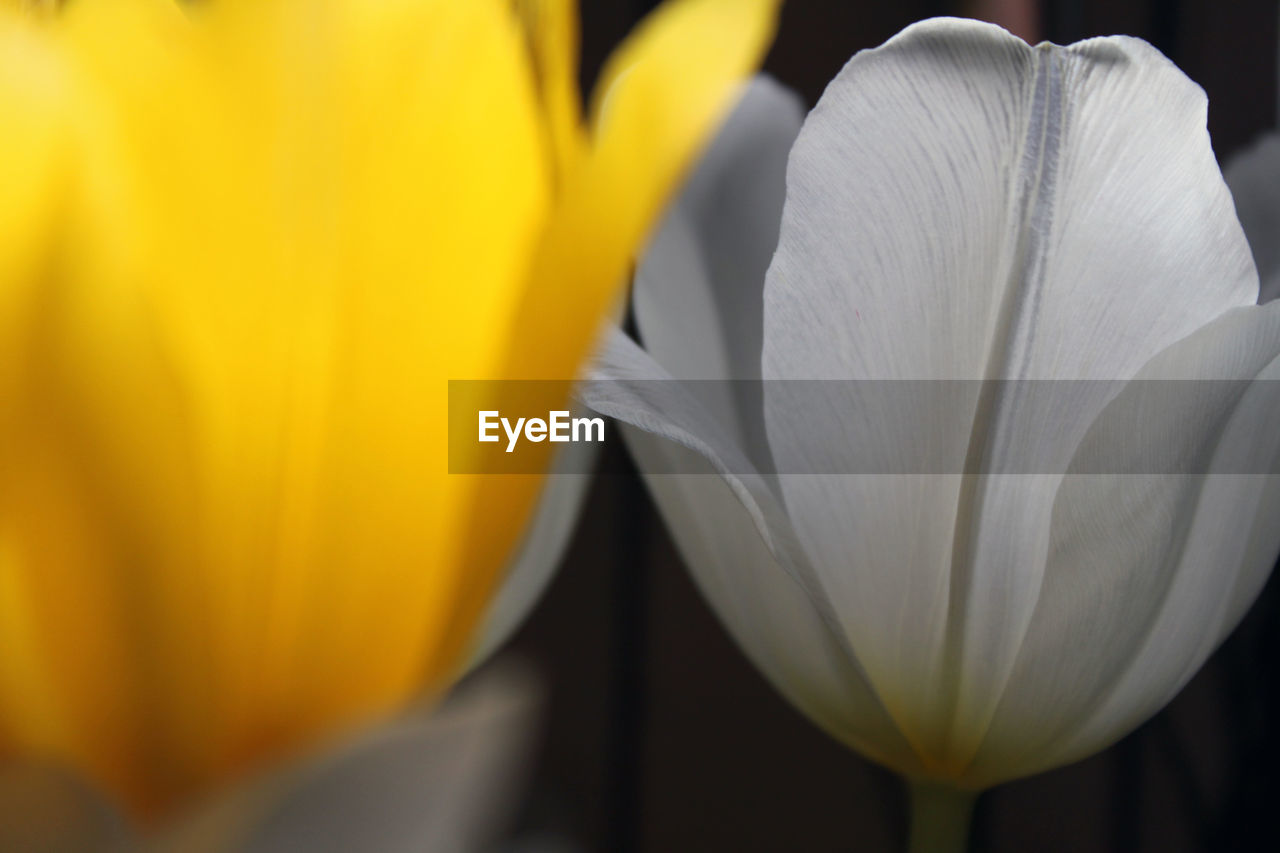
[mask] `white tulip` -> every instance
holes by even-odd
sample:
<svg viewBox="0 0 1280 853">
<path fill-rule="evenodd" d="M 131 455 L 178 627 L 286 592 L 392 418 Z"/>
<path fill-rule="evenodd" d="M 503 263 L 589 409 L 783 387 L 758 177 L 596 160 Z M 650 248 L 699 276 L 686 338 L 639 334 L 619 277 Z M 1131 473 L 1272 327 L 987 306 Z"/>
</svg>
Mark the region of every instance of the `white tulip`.
<svg viewBox="0 0 1280 853">
<path fill-rule="evenodd" d="M 629 445 L 698 585 L 739 645 L 776 688 L 832 736 L 911 779 L 915 796 L 914 850 L 963 847 L 968 793 L 1079 759 L 1115 741 L 1170 701 L 1239 620 L 1264 583 L 1280 547 L 1280 478 L 1271 476 L 1280 446 L 1278 383 L 1248 380 L 1280 378 L 1280 303 L 1259 308 L 1257 272 L 1208 141 L 1204 92 L 1147 43 L 1122 36 L 1034 48 L 993 25 L 946 19 L 923 22 L 849 61 L 802 124 L 795 101 L 766 80 L 753 85 L 656 237 L 639 271 L 634 299 L 642 348 L 618 332 L 583 397 L 589 406 L 624 422 Z M 988 380 L 977 394 L 951 394 L 941 382 L 910 407 L 870 405 L 885 383 L 799 380 Z M 1108 467 L 1136 444 L 1142 452 L 1133 474 Z M 964 460 L 953 472 L 912 466 L 925 457 Z M 765 380 L 703 385 L 640 381 L 672 378 Z M 1052 386 L 1050 405 L 1030 405 L 1028 394 Z M 1240 380 L 1169 386 L 1164 379 Z"/>
</svg>

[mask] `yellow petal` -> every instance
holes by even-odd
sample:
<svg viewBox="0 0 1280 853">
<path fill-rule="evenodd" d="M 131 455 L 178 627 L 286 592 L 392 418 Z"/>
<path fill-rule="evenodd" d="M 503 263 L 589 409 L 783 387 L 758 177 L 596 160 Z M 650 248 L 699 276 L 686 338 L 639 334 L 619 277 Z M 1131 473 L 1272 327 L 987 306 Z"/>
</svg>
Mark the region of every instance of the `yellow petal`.
<svg viewBox="0 0 1280 853">
<path fill-rule="evenodd" d="M 758 63 L 773 31 L 779 0 L 673 0 L 652 13 L 607 62 L 597 91 L 590 148 L 568 174 L 562 197 L 537 251 L 519 319 L 525 338 L 516 340 L 508 364 L 512 375 L 550 379 L 571 378 L 599 332 L 596 323 L 581 320 L 603 316 L 637 250 L 690 163 L 724 115 L 740 82 Z"/>
<path fill-rule="evenodd" d="M 65 187 L 69 165 L 68 136 L 66 121 L 70 93 L 63 68 L 48 44 L 32 26 L 0 7 L 0 128 L 0 186 L 4 202 L 0 207 L 0 323 L 4 323 L 4 305 L 16 297 L 17 287 L 27 287 L 42 256 L 49 250 L 58 203 Z"/>
<path fill-rule="evenodd" d="M 34 17 L 47 17 L 53 15 L 58 9 L 60 5 L 60 0 L 0 0 L 0 14 L 11 12 L 28 15 Z"/>
<path fill-rule="evenodd" d="M 125 767 L 114 721 L 129 715 L 117 701 L 132 695 L 125 685 L 116 592 L 102 570 L 116 550 L 96 517 L 86 511 L 88 494 L 73 457 L 53 439 L 48 408 L 39 404 L 40 388 L 33 383 L 29 366 L 41 358 L 41 336 L 57 271 L 55 260 L 73 172 L 71 116 L 84 105 L 71 74 L 44 30 L 0 11 L 0 158 L 0 356 L 0 759 L 15 753 L 41 753 L 73 756 L 116 787 L 128 782 L 111 769 Z"/>
<path fill-rule="evenodd" d="M 532 59 L 558 175 L 562 176 L 582 154 L 585 140 L 581 125 L 581 112 L 578 88 L 578 37 L 575 0 L 516 0 L 517 8 L 525 25 Z"/>
<path fill-rule="evenodd" d="M 296 0 L 203 6 L 187 22 L 166 4 L 84 2 L 69 9 L 65 36 L 99 107 L 84 112 L 85 199 L 65 255 L 65 299 L 31 385 L 45 388 L 67 431 L 50 433 L 77 449 L 75 484 L 26 509 L 79 541 L 58 556 L 65 575 L 102 575 L 126 594 L 113 630 L 130 644 L 119 683 L 146 700 L 102 744 L 122 743 L 146 777 L 128 794 L 138 808 L 155 809 L 254 764 L 396 706 L 421 686 L 439 690 L 470 627 L 454 613 L 460 602 L 486 594 L 499 565 L 468 566 L 459 557 L 473 485 L 446 474 L 445 380 L 492 371 L 502 353 L 534 239 L 545 217 L 548 159 L 518 22 L 503 2 L 304 2 Z M 15 521 L 8 535 L 31 613 L 48 615 L 66 588 L 32 581 L 50 547 Z M 83 763 L 83 742 L 68 738 L 31 745 Z M 92 624 L 75 629 L 82 646 L 106 642 Z M 101 551 L 130 555 L 99 570 L 90 559 Z M 99 777 L 113 784 L 130 774 L 114 767 Z M 110 531 L 106 545 L 78 529 Z M 95 771 L 117 760 L 96 750 Z"/>
<path fill-rule="evenodd" d="M 552 380 L 522 393 L 509 384 L 501 393 L 511 410 L 534 411 L 548 406 L 514 398 L 564 393 L 600 332 L 600 322 L 618 291 L 637 250 L 692 161 L 728 109 L 743 78 L 758 64 L 775 28 L 778 0 L 673 0 L 652 13 L 608 61 L 601 79 L 590 146 L 566 174 L 561 194 L 534 257 L 518 316 L 520 334 L 510 336 L 511 346 L 504 369 L 493 377 Z M 536 477 L 475 476 L 480 485 L 478 504 L 496 517 L 517 517 L 531 502 L 540 482 Z M 476 560 L 492 559 L 493 541 L 484 535 L 485 522 L 478 521 L 470 538 Z M 551 446 L 539 443 L 527 450 L 528 460 L 540 455 L 545 469 Z"/>
<path fill-rule="evenodd" d="M 0 215 L 0 352 L 20 355 L 0 371 L 0 466 L 0 748 L 76 763 L 141 811 L 159 811 L 269 758 L 280 758 L 450 683 L 536 494 L 541 478 L 449 476 L 446 439 L 447 379 L 528 376 L 571 378 L 634 252 L 670 191 L 765 43 L 776 2 L 682 0 L 659 11 L 609 66 L 610 97 L 588 136 L 577 126 L 571 5 L 551 0 L 517 15 L 509 0 L 232 0 L 187 6 L 163 0 L 77 0 L 39 42 L 76 96 L 64 124 L 75 155 L 69 195 L 57 192 L 58 167 L 56 114 L 45 137 L 29 83 L 5 81 L 38 65 L 0 55 L 0 112 L 34 124 L 22 140 L 0 139 L 0 176 L 25 200 Z M 563 402 L 564 386 L 551 385 L 537 400 L 549 407 Z"/>
</svg>

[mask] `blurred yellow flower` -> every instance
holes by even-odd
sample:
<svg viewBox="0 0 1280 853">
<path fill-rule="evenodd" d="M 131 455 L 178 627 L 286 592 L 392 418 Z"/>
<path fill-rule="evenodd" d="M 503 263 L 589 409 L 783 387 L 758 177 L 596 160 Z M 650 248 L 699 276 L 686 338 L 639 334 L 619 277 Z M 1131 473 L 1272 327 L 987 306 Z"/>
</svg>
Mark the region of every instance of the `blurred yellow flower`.
<svg viewBox="0 0 1280 853">
<path fill-rule="evenodd" d="M 159 0 L 80 0 L 49 21 L 24 20 L 0 6 L 0 423 L 0 757 L 45 757 L 72 763 L 141 813 L 156 814 L 237 774 L 449 686 L 539 487 L 539 478 L 448 476 L 445 428 L 448 378 L 572 377 L 627 266 L 666 197 L 770 37 L 777 0 L 670 0 L 606 64 L 586 128 L 576 100 L 576 13 L 570 0 L 228 0 L 183 7 Z"/>
</svg>

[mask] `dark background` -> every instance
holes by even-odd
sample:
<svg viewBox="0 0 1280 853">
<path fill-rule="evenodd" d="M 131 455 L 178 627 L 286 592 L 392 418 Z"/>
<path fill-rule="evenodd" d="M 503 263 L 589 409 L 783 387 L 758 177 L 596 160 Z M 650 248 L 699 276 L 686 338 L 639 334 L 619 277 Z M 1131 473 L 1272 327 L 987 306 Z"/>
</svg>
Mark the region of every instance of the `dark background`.
<svg viewBox="0 0 1280 853">
<path fill-rule="evenodd" d="M 827 738 L 770 688 L 735 648 L 698 595 L 636 477 L 612 474 L 597 479 L 562 569 L 537 611 L 507 648 L 535 663 L 551 689 L 547 728 L 518 832 L 523 851 L 663 851 L 902 851 L 905 840 L 905 798 L 895 777 Z M 973 851 L 1108 851 L 1280 851 L 1280 682 L 1274 669 L 1280 650 L 1280 585 L 1273 579 L 1243 625 L 1169 707 L 1116 746 L 1084 762 L 993 790 L 981 798 L 975 818 Z M 1175 2 L 1033 1 L 1021 35 L 1066 43 L 1094 35 L 1129 34 L 1150 40 L 1208 92 L 1211 139 L 1221 161 L 1275 124 L 1278 13 L 1276 0 L 1179 0 Z M 790 0 L 765 69 L 815 103 L 825 84 L 855 51 L 881 43 L 912 21 L 940 14 L 978 14 L 999 4 L 861 0 Z M 584 86 L 589 84 L 607 53 L 652 4 L 643 0 L 582 0 Z M 630 465 L 613 435 L 604 465 L 612 472 Z"/>
</svg>

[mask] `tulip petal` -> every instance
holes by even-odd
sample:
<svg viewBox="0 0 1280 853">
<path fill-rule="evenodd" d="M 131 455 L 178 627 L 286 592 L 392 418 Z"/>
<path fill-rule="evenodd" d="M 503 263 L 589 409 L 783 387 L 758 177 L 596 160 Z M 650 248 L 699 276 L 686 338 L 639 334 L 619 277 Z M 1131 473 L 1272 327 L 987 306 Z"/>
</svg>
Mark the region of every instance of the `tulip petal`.
<svg viewBox="0 0 1280 853">
<path fill-rule="evenodd" d="M 1271 133 L 1258 140 L 1247 150 L 1233 157 L 1224 170 L 1224 177 L 1233 195 L 1236 211 L 1249 242 L 1261 282 L 1259 305 L 1280 297 L 1280 134 Z"/>
<path fill-rule="evenodd" d="M 254 3 L 86 2 L 70 4 L 58 26 L 96 100 L 76 118 L 84 135 L 82 199 L 65 231 L 64 293 L 29 383 L 45 394 L 43 417 L 59 419 L 37 436 L 55 462 L 23 465 L 24 485 L 56 482 L 16 511 L 0 494 L 0 563 L 16 564 L 21 606 L 49 636 L 32 638 L 17 664 L 37 673 L 98 672 L 51 697 L 69 720 L 39 713 L 48 690 L 0 691 L 5 716 L 47 720 L 17 747 L 74 762 L 152 813 L 236 774 L 399 706 L 418 691 L 440 691 L 456 676 L 527 508 L 485 514 L 489 535 L 474 542 L 468 528 L 480 510 L 477 480 L 447 475 L 446 378 L 488 376 L 500 364 L 550 198 L 547 149 L 518 21 L 507 2 L 280 0 Z M 88 531 L 67 545 L 49 531 Z M 81 609 L 100 617 L 64 629 Z M 47 472 L 68 467 L 66 488 Z M 89 667 L 110 653 L 113 665 Z"/>
<path fill-rule="evenodd" d="M 760 535 L 801 586 L 818 601 L 822 597 L 809 574 L 792 563 L 799 563 L 797 547 L 791 539 L 785 515 L 769 482 L 754 469 L 728 428 L 702 407 L 697 397 L 684 382 L 673 378 L 630 338 L 615 328 L 610 331 L 588 377 L 578 390 L 579 399 L 589 408 L 688 448 L 708 460 L 714 470 L 724 478 L 754 520 Z"/>
<path fill-rule="evenodd" d="M 0 125 L 6 129 L 0 137 L 0 187 L 4 187 L 4 203 L 0 207 L 0 342 L 5 334 L 6 309 L 18 286 L 30 280 L 32 267 L 48 249 L 57 205 L 62 199 L 68 163 L 70 136 L 67 117 L 72 90 L 66 71 L 47 42 L 25 22 L 0 7 Z M 9 361 L 0 349 L 0 370 Z"/>
<path fill-rule="evenodd" d="M 1067 48 L 1027 45 L 996 27 L 971 21 L 937 20 L 914 25 L 879 49 L 859 53 L 834 80 L 807 121 L 792 151 L 779 247 L 765 285 L 765 379 L 1128 379 L 1158 352 L 1229 309 L 1257 301 L 1256 275 L 1208 142 L 1203 92 L 1149 45 L 1130 38 L 1093 39 Z M 837 601 L 852 643 L 893 713 L 893 685 L 906 694 L 920 733 L 944 759 L 938 773 L 958 773 L 975 750 L 1009 674 L 1039 594 L 1056 481 L 1050 476 L 924 478 L 880 483 L 865 477 L 783 477 L 788 511 Z M 967 405 L 929 412 L 927 441 L 975 473 L 992 470 L 1019 452 L 1051 472 L 1062 470 L 1108 396 L 1106 383 L 1080 383 L 1053 413 L 1021 406 L 1018 384 L 990 387 Z M 853 383 L 831 383 L 821 419 L 797 399 L 793 383 L 766 383 L 766 422 L 778 471 L 847 472 L 850 452 L 902 452 L 890 438 L 909 429 L 891 412 L 865 411 Z"/>
<path fill-rule="evenodd" d="M 371 729 L 316 756 L 310 756 L 222 795 L 187 816 L 141 848 L 146 853 L 267 853 L 375 850 L 390 853 L 457 853 L 490 849 L 511 813 L 531 749 L 539 710 L 539 689 L 529 674 L 513 666 L 487 668 L 455 691 L 436 712 L 417 711 Z"/>
<path fill-rule="evenodd" d="M 771 684 L 798 709 L 836 739 L 889 766 L 902 769 L 921 768 L 920 758 L 899 730 L 844 645 L 841 636 L 830 629 L 806 593 L 779 563 L 741 499 L 705 458 L 678 443 L 628 424 L 622 428 L 624 437 L 645 478 L 645 482 L 689 570 L 704 597 L 736 643 Z"/>
<path fill-rule="evenodd" d="M 516 7 L 525 23 L 536 80 L 538 84 L 557 174 L 561 178 L 582 153 L 586 141 L 582 132 L 577 60 L 578 56 L 577 0 L 516 0 Z"/>
<path fill-rule="evenodd" d="M 1280 509 L 1280 434 L 1274 430 L 1280 398 L 1280 306 L 1235 309 L 1157 356 L 1100 416 L 1073 461 L 1072 472 L 1062 483 L 1054 511 L 1051 553 L 1039 601 L 1013 673 L 971 773 L 985 785 L 1071 761 L 1107 746 L 1159 709 L 1185 684 L 1252 602 L 1280 550 L 1280 529 L 1273 522 Z M 1134 460 L 1138 473 L 1105 473 L 1136 445 L 1145 449 L 1147 458 Z"/>
<path fill-rule="evenodd" d="M 598 330 L 584 323 L 569 334 L 564 318 L 566 310 L 594 318 L 603 317 L 634 255 L 681 176 L 731 104 L 728 97 L 764 51 L 772 32 L 778 0 L 676 0 L 666 3 L 647 18 L 609 60 L 600 78 L 592 112 L 592 139 L 588 150 L 566 177 L 557 210 L 534 258 L 526 300 L 517 316 L 530 344 L 514 348 L 509 362 L 514 376 L 559 380 L 574 376 L 578 365 L 585 361 Z"/>
<path fill-rule="evenodd" d="M 602 349 L 589 381 L 583 383 L 579 394 L 586 405 L 627 425 L 624 435 L 693 575 L 726 626 L 753 661 L 788 698 L 837 737 L 875 755 L 895 758 L 895 766 L 916 765 L 913 751 L 894 726 L 851 653 L 823 591 L 817 586 L 768 481 L 753 470 L 744 454 L 688 388 L 668 374 L 629 338 L 615 330 Z M 865 709 L 856 719 L 841 711 L 850 707 Z"/>
<path fill-rule="evenodd" d="M 450 477 L 446 464 L 446 379 L 545 376 L 569 382 L 659 205 L 768 41 L 778 0 L 678 0 L 663 7 L 609 65 L 610 110 L 596 113 L 590 141 L 574 128 L 572 4 L 567 0 L 530 0 L 521 19 L 511 0 L 271 0 L 186 4 L 165 0 L 85 0 L 68 5 L 55 30 L 93 102 L 73 115 L 79 180 L 59 236 L 57 289 L 20 382 L 36 399 L 2 411 L 5 476 L 0 485 L 0 619 L 7 650 L 0 673 L 3 748 L 72 761 L 139 811 L 155 814 L 230 777 L 447 687 L 465 661 L 492 592 L 538 494 L 541 477 Z M 24 159 L 29 140 L 3 140 L 3 175 L 40 183 Z M 0 289 L 0 359 L 10 354 L 10 291 Z M 17 466 L 9 466 L 10 421 L 22 421 Z M 8 114 L 8 55 L 0 60 L 0 113 Z M 0 275 L 9 273 L 9 233 L 0 233 Z"/>
<path fill-rule="evenodd" d="M 37 285 L 44 277 L 40 268 L 53 244 L 55 219 L 66 200 L 71 146 L 70 115 L 74 94 L 67 71 L 42 35 L 8 9 L 0 6 L 0 128 L 0 182 L 4 200 L 0 207 L 0 470 L 4 470 L 3 448 L 12 442 L 5 434 L 5 424 L 12 412 L 17 372 Z"/>
<path fill-rule="evenodd" d="M 646 351 L 673 376 L 683 379 L 759 380 L 763 330 L 763 288 L 766 271 L 776 245 L 784 195 L 787 156 L 804 117 L 798 97 L 763 75 L 752 81 L 683 189 L 642 258 L 635 277 L 633 301 L 637 326 Z M 715 409 L 722 423 L 731 424 L 747 453 L 762 468 L 768 458 L 759 386 L 753 382 L 710 385 L 702 403 Z"/>
<path fill-rule="evenodd" d="M 50 327 L 49 310 L 58 290 L 53 254 L 72 203 L 76 119 L 92 105 L 72 65 L 47 30 L 0 8 L 0 185 L 4 200 L 0 207 L 0 650 L 0 756 L 65 761 L 71 756 L 86 757 L 79 769 L 90 771 L 96 781 L 126 787 L 147 758 L 130 749 L 119 721 L 131 719 L 135 709 L 127 695 L 137 685 L 129 673 L 118 598 L 109 579 L 111 539 L 86 496 L 87 481 L 75 455 L 51 437 L 57 432 L 45 407 L 51 377 L 37 368 L 48 354 L 40 333 Z"/>
<path fill-rule="evenodd" d="M 794 536 L 771 479 L 757 472 L 723 426 L 701 406 L 695 394 L 681 381 L 675 380 L 629 338 L 616 329 L 609 336 L 590 377 L 578 390 L 582 402 L 592 409 L 696 452 L 720 475 L 740 501 L 776 560 L 809 598 L 812 605 L 838 637 L 838 620 L 822 587 Z"/>
<path fill-rule="evenodd" d="M 779 0 L 669 0 L 648 16 L 609 59 L 601 75 L 591 115 L 591 136 L 581 157 L 565 169 L 551 215 L 528 267 L 524 297 L 508 320 L 514 327 L 506 358 L 495 367 L 498 377 L 563 381 L 566 388 L 588 356 L 600 330 L 595 321 L 607 315 L 636 252 L 680 178 L 729 107 L 729 95 L 756 64 L 771 38 Z M 500 555 L 488 534 L 491 514 L 517 517 L 537 498 L 537 478 L 475 477 L 477 496 L 469 540 L 487 562 Z M 539 453 L 550 467 L 550 446 L 534 445 L 526 453 L 534 463 Z"/>
</svg>

